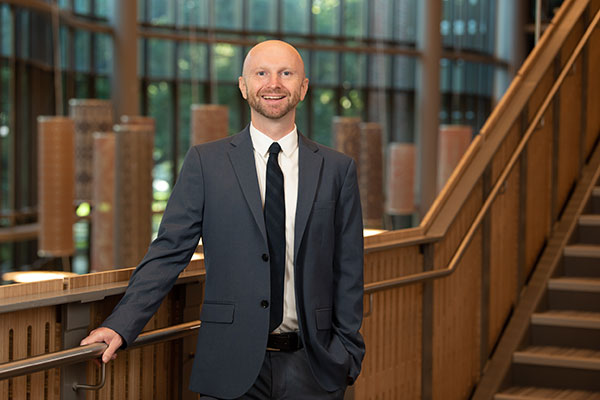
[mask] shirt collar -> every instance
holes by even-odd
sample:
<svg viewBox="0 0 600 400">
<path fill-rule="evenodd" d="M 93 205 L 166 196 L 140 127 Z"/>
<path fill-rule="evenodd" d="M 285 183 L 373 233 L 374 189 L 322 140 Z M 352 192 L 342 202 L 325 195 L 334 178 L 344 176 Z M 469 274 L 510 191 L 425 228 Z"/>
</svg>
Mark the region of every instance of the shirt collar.
<svg viewBox="0 0 600 400">
<path fill-rule="evenodd" d="M 267 157 L 269 148 L 274 141 L 256 128 L 250 122 L 250 134 L 254 149 L 263 157 Z M 293 130 L 277 141 L 281 147 L 284 155 L 289 158 L 293 152 L 298 148 L 298 141 L 297 128 L 295 124 Z"/>
</svg>

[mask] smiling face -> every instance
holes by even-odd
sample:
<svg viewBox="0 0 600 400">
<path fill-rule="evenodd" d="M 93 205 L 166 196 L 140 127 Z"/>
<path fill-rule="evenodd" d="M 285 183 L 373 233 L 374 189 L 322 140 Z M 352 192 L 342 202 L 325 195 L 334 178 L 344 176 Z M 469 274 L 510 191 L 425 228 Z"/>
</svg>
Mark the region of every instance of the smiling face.
<svg viewBox="0 0 600 400">
<path fill-rule="evenodd" d="M 244 62 L 243 72 L 239 80 L 239 88 L 243 96 L 248 102 L 251 108 L 253 124 L 261 130 L 260 125 L 272 122 L 290 124 L 294 125 L 295 109 L 298 103 L 305 98 L 308 87 L 308 80 L 305 75 L 303 62 L 298 52 L 290 45 L 281 41 L 272 40 L 260 43 L 250 50 Z"/>
</svg>

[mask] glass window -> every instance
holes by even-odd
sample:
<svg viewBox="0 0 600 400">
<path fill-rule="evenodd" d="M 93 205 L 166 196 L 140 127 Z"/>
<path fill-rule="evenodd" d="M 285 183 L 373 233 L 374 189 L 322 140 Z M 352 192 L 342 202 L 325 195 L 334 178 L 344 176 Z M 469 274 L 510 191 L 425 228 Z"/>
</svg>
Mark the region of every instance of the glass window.
<svg viewBox="0 0 600 400">
<path fill-rule="evenodd" d="M 343 79 L 343 87 L 364 87 L 366 83 L 367 59 L 367 55 L 365 54 L 351 52 L 343 53 L 342 59 Z"/>
<path fill-rule="evenodd" d="M 0 7 L 0 55 L 9 56 L 13 55 L 13 38 L 12 34 L 13 30 L 11 14 L 9 6 L 5 4 L 1 4 Z"/>
<path fill-rule="evenodd" d="M 95 16 L 102 18 L 108 18 L 109 14 L 109 1 L 114 1 L 112 0 L 95 0 L 94 3 L 94 12 Z M 133 0 L 128 0 L 131 1 Z"/>
<path fill-rule="evenodd" d="M 81 73 L 77 73 L 75 76 L 75 98 L 91 98 L 92 96 L 90 89 L 90 80 L 89 75 Z"/>
<path fill-rule="evenodd" d="M 18 57 L 25 58 L 29 58 L 30 56 L 30 12 L 27 10 L 17 8 L 16 13 L 16 25 L 15 34 L 17 37 L 17 45 L 16 49 Z"/>
<path fill-rule="evenodd" d="M 201 104 L 205 103 L 203 88 L 198 85 L 194 85 L 187 83 L 183 83 L 178 85 L 178 105 L 179 133 L 178 164 L 181 164 L 186 153 L 190 145 L 191 129 L 190 113 L 191 113 L 191 104 Z"/>
<path fill-rule="evenodd" d="M 344 0 L 344 22 L 343 31 L 345 36 L 350 37 L 365 37 L 367 30 L 367 19 L 369 15 L 368 6 L 367 2 L 364 0 Z"/>
<path fill-rule="evenodd" d="M 340 15 L 339 8 L 339 0 L 313 0 L 312 11 L 314 22 L 315 32 L 319 34 L 338 35 L 340 23 L 339 19 Z"/>
<path fill-rule="evenodd" d="M 177 62 L 178 70 L 178 77 L 193 80 L 207 80 L 207 44 L 183 42 L 178 45 L 178 58 Z"/>
<path fill-rule="evenodd" d="M 417 26 L 416 27 L 417 16 L 417 0 L 396 0 L 396 8 L 394 12 L 395 17 L 394 30 L 395 32 L 394 37 L 398 40 L 404 42 L 416 42 Z M 448 3 L 444 0 L 444 7 Z"/>
<path fill-rule="evenodd" d="M 345 92 L 339 100 L 342 111 L 342 116 L 350 116 L 363 117 L 365 109 L 365 95 L 364 91 L 356 89 L 352 89 Z"/>
<path fill-rule="evenodd" d="M 90 56 L 91 40 L 91 36 L 90 32 L 86 31 L 76 30 L 74 34 L 74 46 L 75 70 L 82 72 L 90 72 Z"/>
<path fill-rule="evenodd" d="M 314 51 L 314 64 L 311 72 L 313 81 L 318 84 L 336 84 L 339 76 L 338 65 L 338 53 L 329 51 Z"/>
<path fill-rule="evenodd" d="M 245 125 L 245 121 L 242 121 L 242 110 L 241 106 L 243 97 L 242 99 L 239 89 L 237 85 L 220 85 L 217 90 L 218 104 L 226 105 L 228 107 L 229 121 L 229 132 L 230 134 L 239 132 Z M 247 107 L 246 102 L 243 101 L 244 107 Z"/>
<path fill-rule="evenodd" d="M 172 188 L 173 182 L 173 144 L 172 135 L 176 133 L 172 131 L 174 111 L 173 106 L 172 85 L 165 81 L 150 83 L 147 88 L 148 104 L 148 115 L 154 117 L 156 122 L 155 143 L 154 158 L 155 162 L 154 175 L 154 179 L 161 179 L 167 182 Z"/>
<path fill-rule="evenodd" d="M 394 14 L 393 10 L 394 6 L 394 0 L 374 0 L 372 7 L 373 18 L 371 26 L 371 31 L 370 33 L 372 37 L 380 39 L 393 39 L 393 31 L 394 23 L 393 25 Z"/>
<path fill-rule="evenodd" d="M 272 32 L 277 30 L 277 2 L 273 0 L 248 0 L 247 26 L 250 30 Z"/>
<path fill-rule="evenodd" d="M 174 3 L 170 1 L 158 0 L 149 0 L 149 22 L 153 24 L 160 25 L 175 25 L 174 10 Z"/>
<path fill-rule="evenodd" d="M 110 99 L 111 90 L 110 86 L 110 82 L 109 78 L 103 77 L 97 77 L 95 80 L 95 95 L 94 97 L 98 99 Z"/>
<path fill-rule="evenodd" d="M 297 33 L 306 34 L 310 32 L 309 14 L 310 0 L 283 0 L 282 20 L 282 31 L 292 33 Z"/>
<path fill-rule="evenodd" d="M 64 26 L 60 26 L 59 31 L 60 44 L 60 48 L 61 68 L 65 70 L 69 69 L 70 65 L 69 64 L 69 51 L 70 47 L 69 44 L 70 42 L 69 37 L 69 33 L 68 28 Z"/>
<path fill-rule="evenodd" d="M 169 78 L 174 77 L 174 67 L 175 45 L 173 41 L 160 39 L 147 39 L 148 59 L 148 74 L 150 77 Z"/>
<path fill-rule="evenodd" d="M 9 174 L 9 162 L 11 143 L 11 126 L 9 118 L 11 112 L 10 97 L 11 70 L 8 66 L 8 63 L 3 60 L 0 63 L 0 210 L 10 209 Z"/>
<path fill-rule="evenodd" d="M 242 56 L 241 47 L 225 43 L 218 43 L 213 46 L 213 53 L 214 65 L 217 81 L 236 81 L 241 72 Z"/>
<path fill-rule="evenodd" d="M 392 80 L 391 77 L 391 62 L 392 58 L 390 55 L 382 54 L 373 54 L 369 56 L 369 86 L 382 88 L 391 87 Z"/>
<path fill-rule="evenodd" d="M 411 57 L 403 56 L 395 56 L 394 61 L 394 65 L 395 69 L 394 74 L 394 88 L 402 90 L 414 90 L 415 86 L 416 74 L 416 59 Z"/>
<path fill-rule="evenodd" d="M 312 90 L 311 97 L 313 120 L 313 125 L 310 132 L 311 137 L 316 141 L 327 146 L 331 146 L 332 142 L 331 132 L 333 115 L 336 115 L 336 100 L 334 91 L 331 89 L 319 89 L 317 88 Z"/>
<path fill-rule="evenodd" d="M 209 9 L 208 0 L 177 0 L 177 24 L 181 26 L 202 27 L 208 26 L 209 16 L 208 11 Z"/>
<path fill-rule="evenodd" d="M 215 20 L 216 28 L 225 29 L 242 29 L 243 0 L 228 0 L 226 1 L 219 1 L 217 7 L 215 7 Z"/>
<path fill-rule="evenodd" d="M 90 0 L 74 0 L 74 12 L 80 14 L 90 14 L 91 12 Z"/>
<path fill-rule="evenodd" d="M 95 52 L 94 56 L 95 64 L 95 71 L 99 73 L 106 74 L 110 74 L 112 70 L 113 54 L 113 45 L 111 36 L 104 34 L 99 34 L 95 34 Z"/>
</svg>

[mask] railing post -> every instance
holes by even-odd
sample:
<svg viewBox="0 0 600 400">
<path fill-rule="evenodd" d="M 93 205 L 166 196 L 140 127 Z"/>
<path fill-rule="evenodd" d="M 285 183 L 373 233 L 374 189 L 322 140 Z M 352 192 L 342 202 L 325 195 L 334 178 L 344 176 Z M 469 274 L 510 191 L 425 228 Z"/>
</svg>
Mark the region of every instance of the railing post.
<svg viewBox="0 0 600 400">
<path fill-rule="evenodd" d="M 434 280 L 423 281 L 422 302 L 422 336 L 421 375 L 421 400 L 431 400 L 433 397 L 433 340 L 434 296 Z M 429 243 L 422 245 L 423 257 L 423 271 L 429 271 L 433 269 L 434 261 L 434 244 Z"/>
<path fill-rule="evenodd" d="M 62 348 L 69 348 L 77 347 L 82 339 L 87 335 L 90 323 L 90 308 L 89 303 L 69 303 L 62 306 Z M 87 368 L 83 367 L 85 364 L 78 364 L 66 365 L 61 368 L 61 400 L 82 400 L 86 398 L 86 390 L 73 391 L 73 382 L 83 383 L 87 382 Z"/>
</svg>

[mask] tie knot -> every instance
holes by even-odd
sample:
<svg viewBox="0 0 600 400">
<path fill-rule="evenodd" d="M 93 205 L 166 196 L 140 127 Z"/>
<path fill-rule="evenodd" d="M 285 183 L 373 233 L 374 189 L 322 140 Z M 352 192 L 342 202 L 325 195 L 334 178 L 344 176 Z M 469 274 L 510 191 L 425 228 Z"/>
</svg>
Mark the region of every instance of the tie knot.
<svg viewBox="0 0 600 400">
<path fill-rule="evenodd" d="M 281 146 L 276 142 L 273 142 L 269 148 L 268 152 L 271 154 L 278 155 L 281 150 Z"/>
</svg>

